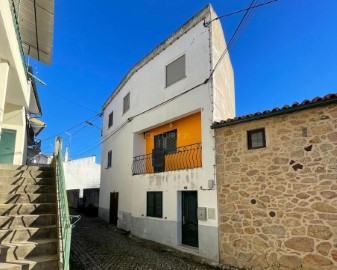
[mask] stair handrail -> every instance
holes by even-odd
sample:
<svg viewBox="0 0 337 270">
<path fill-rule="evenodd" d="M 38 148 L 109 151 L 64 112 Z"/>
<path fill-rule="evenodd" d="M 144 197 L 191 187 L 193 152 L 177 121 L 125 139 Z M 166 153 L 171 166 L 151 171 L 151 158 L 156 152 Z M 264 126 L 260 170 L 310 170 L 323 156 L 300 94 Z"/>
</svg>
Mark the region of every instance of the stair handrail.
<svg viewBox="0 0 337 270">
<path fill-rule="evenodd" d="M 59 242 L 58 240 L 59 248 L 59 269 L 68 270 L 69 268 L 69 264 L 71 244 L 71 235 L 73 226 L 80 218 L 80 216 L 73 216 L 69 215 L 68 203 L 66 190 L 64 172 L 63 166 L 62 147 L 62 137 L 56 137 L 55 141 L 55 145 L 53 163 L 55 170 L 56 179 L 57 195 L 57 203 L 58 225 L 58 230 Z M 73 218 L 78 219 L 74 222 L 71 222 Z"/>
</svg>

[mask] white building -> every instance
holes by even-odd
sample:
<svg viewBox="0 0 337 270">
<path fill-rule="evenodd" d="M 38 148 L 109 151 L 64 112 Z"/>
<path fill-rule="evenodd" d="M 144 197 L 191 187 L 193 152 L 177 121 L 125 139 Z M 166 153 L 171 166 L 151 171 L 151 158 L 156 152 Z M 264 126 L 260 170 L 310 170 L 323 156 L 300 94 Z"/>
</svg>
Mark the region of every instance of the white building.
<svg viewBox="0 0 337 270">
<path fill-rule="evenodd" d="M 217 16 L 209 4 L 199 12 L 134 66 L 129 71 L 103 106 L 102 162 L 99 216 L 137 236 L 155 241 L 174 247 L 189 246 L 201 256 L 215 262 L 219 261 L 217 202 L 215 167 L 216 163 L 214 133 L 210 128 L 214 121 L 233 117 L 235 112 L 233 71 L 228 54 L 222 59 L 211 77 L 207 80 L 226 47 L 224 36 L 219 19 L 205 26 L 203 22 L 209 22 Z"/>
<path fill-rule="evenodd" d="M 34 137 L 44 128 L 45 124 L 33 117 L 40 116 L 42 112 L 37 93 L 35 83 L 35 77 L 32 73 L 32 69 L 27 65 L 24 54 L 30 56 L 46 64 L 50 64 L 52 48 L 54 1 L 44 1 L 37 6 L 36 2 L 29 1 L 7 0 L 0 0 L 0 164 L 26 164 L 27 157 L 39 152 L 40 144 Z"/>
<path fill-rule="evenodd" d="M 65 181 L 68 198 L 69 206 L 73 207 L 77 207 L 77 199 L 83 199 L 83 197 L 86 197 L 86 205 L 92 204 L 98 207 L 98 202 L 100 182 L 101 166 L 96 163 L 96 156 L 84 158 L 73 160 L 65 160 L 63 164 L 64 170 Z M 67 157 L 67 153 L 65 156 Z"/>
</svg>

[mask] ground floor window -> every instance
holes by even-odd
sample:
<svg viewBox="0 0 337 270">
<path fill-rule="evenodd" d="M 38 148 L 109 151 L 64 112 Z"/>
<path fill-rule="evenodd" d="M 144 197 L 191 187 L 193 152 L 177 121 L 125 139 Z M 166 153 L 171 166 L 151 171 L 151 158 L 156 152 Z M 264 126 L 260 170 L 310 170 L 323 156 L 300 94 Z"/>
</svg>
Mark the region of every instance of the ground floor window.
<svg viewBox="0 0 337 270">
<path fill-rule="evenodd" d="M 162 210 L 163 206 L 162 202 L 163 198 L 162 192 L 147 192 L 147 216 L 153 217 L 162 218 Z"/>
</svg>

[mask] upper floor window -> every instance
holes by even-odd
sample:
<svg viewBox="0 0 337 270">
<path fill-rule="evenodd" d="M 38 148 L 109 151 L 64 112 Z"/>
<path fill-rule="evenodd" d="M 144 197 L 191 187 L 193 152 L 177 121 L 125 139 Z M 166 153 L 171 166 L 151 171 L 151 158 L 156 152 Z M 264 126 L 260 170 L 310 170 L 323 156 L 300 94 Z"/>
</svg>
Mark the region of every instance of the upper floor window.
<svg viewBox="0 0 337 270">
<path fill-rule="evenodd" d="M 108 128 L 110 128 L 113 124 L 113 111 L 109 114 L 108 123 Z"/>
<path fill-rule="evenodd" d="M 108 153 L 107 166 L 107 168 L 110 168 L 112 165 L 112 151 L 111 149 Z"/>
<path fill-rule="evenodd" d="M 123 102 L 123 114 L 124 114 L 129 110 L 130 106 L 130 93 L 129 93 L 124 97 Z"/>
<path fill-rule="evenodd" d="M 252 131 L 247 131 L 248 149 L 256 149 L 266 147 L 265 130 L 264 128 L 260 128 L 262 129 L 250 130 Z"/>
<path fill-rule="evenodd" d="M 185 68 L 186 64 L 185 55 L 183 55 L 166 66 L 166 87 L 171 85 L 176 82 L 186 77 L 186 73 Z"/>
</svg>

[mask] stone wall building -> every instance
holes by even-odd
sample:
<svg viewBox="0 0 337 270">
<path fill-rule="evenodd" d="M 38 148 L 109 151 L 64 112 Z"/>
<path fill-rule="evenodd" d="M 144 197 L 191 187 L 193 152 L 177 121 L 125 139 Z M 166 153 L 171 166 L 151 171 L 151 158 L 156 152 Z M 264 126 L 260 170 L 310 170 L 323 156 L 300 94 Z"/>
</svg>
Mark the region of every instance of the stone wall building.
<svg viewBox="0 0 337 270">
<path fill-rule="evenodd" d="M 216 167 L 218 199 L 220 261 L 225 264 L 252 269 L 337 269 L 337 93 L 311 100 L 263 112 L 214 123 L 216 141 L 217 163 Z"/>
</svg>

